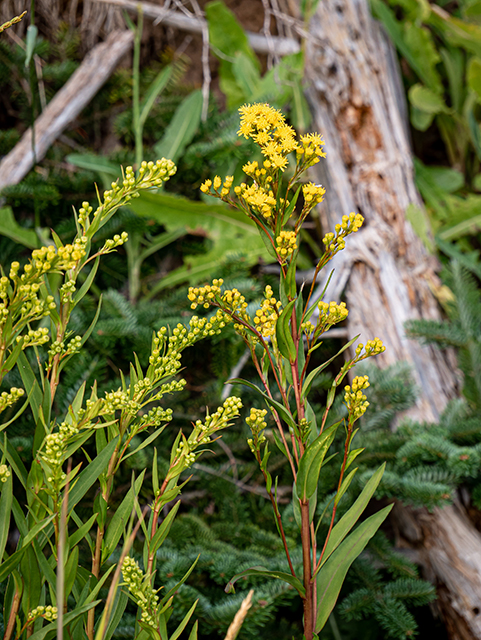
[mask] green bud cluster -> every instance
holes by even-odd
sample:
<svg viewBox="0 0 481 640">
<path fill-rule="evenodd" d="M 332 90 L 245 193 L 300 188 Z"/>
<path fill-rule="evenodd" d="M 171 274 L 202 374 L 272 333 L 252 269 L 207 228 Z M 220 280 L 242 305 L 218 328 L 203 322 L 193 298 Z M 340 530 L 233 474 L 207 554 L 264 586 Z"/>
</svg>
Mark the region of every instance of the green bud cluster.
<svg viewBox="0 0 481 640">
<path fill-rule="evenodd" d="M 76 284 L 74 280 L 67 280 L 61 287 L 59 292 L 60 296 L 60 300 L 63 305 L 70 300 L 72 295 L 76 289 Z"/>
<path fill-rule="evenodd" d="M 136 603 L 141 610 L 141 621 L 155 628 L 158 626 L 157 615 L 157 609 L 159 598 L 156 591 L 151 587 L 149 576 L 144 574 L 135 560 L 127 556 L 124 560 L 122 566 L 122 574 L 124 582 Z"/>
<path fill-rule="evenodd" d="M 24 395 L 24 390 L 20 388 L 13 387 L 7 392 L 5 391 L 0 394 L 0 413 L 10 406 L 17 402 L 18 399 Z"/>
<path fill-rule="evenodd" d="M 263 432 L 267 425 L 265 418 L 268 410 L 262 409 L 251 408 L 250 415 L 245 419 L 252 433 L 253 438 L 246 440 L 253 454 L 259 451 L 261 446 L 266 440 L 266 438 Z"/>
<path fill-rule="evenodd" d="M 346 385 L 345 388 L 345 393 L 344 400 L 348 410 L 350 418 L 353 422 L 362 416 L 369 406 L 366 395 L 363 394 L 363 390 L 370 386 L 368 375 L 364 376 L 358 376 L 353 379 L 352 386 Z"/>
<path fill-rule="evenodd" d="M 48 482 L 58 485 L 66 479 L 66 475 L 62 471 L 62 466 L 65 461 L 65 457 L 69 440 L 80 431 L 77 426 L 63 421 L 59 426 L 58 432 L 46 435 L 39 455 L 43 461 L 47 464 L 50 469 L 50 475 L 47 479 Z"/>
<path fill-rule="evenodd" d="M 366 358 L 377 355 L 385 351 L 385 347 L 382 342 L 377 336 L 372 340 L 368 340 L 365 346 L 361 343 L 359 343 L 355 350 L 356 362 L 357 362 Z"/>
<path fill-rule="evenodd" d="M 3 483 L 7 482 L 8 477 L 10 477 L 11 473 L 7 465 L 1 463 L 0 468 L 0 482 Z"/>
<path fill-rule="evenodd" d="M 28 621 L 32 622 L 39 617 L 43 617 L 48 621 L 53 621 L 57 619 L 58 615 L 58 611 L 57 607 L 50 605 L 45 606 L 41 605 L 29 611 L 28 617 Z"/>
</svg>

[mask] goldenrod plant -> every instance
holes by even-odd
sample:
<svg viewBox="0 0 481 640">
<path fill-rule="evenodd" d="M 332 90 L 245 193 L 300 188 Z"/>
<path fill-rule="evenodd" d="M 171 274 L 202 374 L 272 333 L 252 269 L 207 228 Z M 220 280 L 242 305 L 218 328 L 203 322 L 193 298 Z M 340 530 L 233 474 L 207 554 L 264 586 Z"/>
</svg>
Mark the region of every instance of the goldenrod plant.
<svg viewBox="0 0 481 640">
<path fill-rule="evenodd" d="M 181 502 L 176 500 L 186 479 L 180 477 L 239 412 L 241 399 L 229 396 L 215 412 L 196 422 L 188 435 L 178 430 L 168 460 L 158 460 L 155 452 L 150 472 L 152 486 L 142 489 L 151 495 L 151 502 L 141 507 L 139 497 L 147 470 L 134 477 L 115 513 L 110 510 L 116 475 L 129 458 L 153 443 L 172 421 L 172 410 L 163 406 L 164 397 L 183 389 L 186 381 L 179 376 L 182 351 L 203 338 L 218 334 L 229 319 L 220 308 L 210 317 L 192 317 L 187 326 L 180 324 L 171 330 L 164 327 L 155 332 L 146 369 L 136 356 L 128 374 L 121 377 L 121 387 L 100 394 L 95 384 L 88 394 L 81 379 L 65 415 L 57 415 L 55 397 L 67 364 L 83 347 L 94 328 L 101 306 L 85 335 L 72 335 L 72 312 L 92 286 L 101 257 L 127 242 L 127 233 L 117 234 L 94 250 L 95 235 L 117 211 L 143 190 L 161 187 L 177 170 L 172 161 L 163 159 L 156 162 L 142 162 L 137 173 L 127 166 L 122 178 L 101 195 L 96 210 L 85 201 L 76 214 L 77 235 L 70 244 L 64 244 L 53 230 L 53 243 L 34 250 L 23 266 L 16 260 L 0 274 L 0 380 L 6 386 L 14 374 L 24 385 L 9 388 L 0 395 L 0 411 L 8 419 L 1 425 L 0 498 L 0 582 L 9 579 L 4 602 L 4 640 L 32 637 L 40 640 L 49 634 L 102 640 L 111 638 L 131 598 L 138 608 L 135 637 L 169 640 L 177 638 L 185 629 L 195 609 L 196 602 L 174 631 L 166 626 L 172 612 L 174 595 L 193 568 L 175 586 L 165 592 L 154 585 L 157 552 L 168 534 Z M 8 437 L 8 428 L 29 406 L 35 429 L 31 467 L 27 468 Z M 138 529 L 142 528 L 143 569 L 132 555 L 132 546 Z M 9 539 L 10 526 L 20 535 L 15 549 Z M 191 640 L 197 638 L 197 622 L 190 631 Z M 22 398 L 26 401 L 18 411 L 12 406 Z M 90 515 L 85 516 L 85 506 L 91 504 Z M 102 590 L 109 589 L 105 600 Z"/>
<path fill-rule="evenodd" d="M 313 279 L 306 291 L 296 283 L 296 266 L 302 225 L 315 206 L 322 202 L 325 192 L 323 186 L 300 180 L 308 169 L 325 157 L 323 138 L 315 133 L 298 136 L 280 112 L 267 104 L 251 104 L 239 108 L 241 119 L 238 135 L 254 140 L 263 158 L 244 165 L 245 181 L 233 188 L 233 176 L 215 177 L 204 182 L 201 190 L 244 212 L 256 226 L 272 258 L 279 266 L 279 290 L 277 294 L 267 285 L 259 310 L 251 312 L 243 295 L 236 289 L 225 289 L 222 279 L 214 279 L 211 284 L 189 288 L 191 307 L 217 308 L 245 342 L 260 380 L 260 387 L 239 378 L 230 382 L 248 385 L 257 391 L 268 408 L 252 408 L 246 420 L 252 434 L 248 443 L 263 475 L 286 556 L 286 571 L 269 571 L 262 567 L 253 567 L 234 576 L 225 589 L 231 593 L 236 581 L 245 576 L 271 577 L 289 583 L 303 600 L 305 640 L 314 640 L 323 628 L 335 604 L 348 569 L 388 515 L 391 505 L 368 517 L 352 531 L 379 483 L 384 469 L 384 464 L 373 474 L 350 509 L 336 522 L 337 507 L 357 472 L 352 463 L 363 449 L 352 449 L 357 421 L 369 406 L 363 391 L 369 386 L 368 376 L 356 376 L 343 390 L 348 417 L 331 425 L 329 415 L 336 393 L 355 364 L 386 349 L 378 337 L 353 346 L 359 335 L 344 346 L 340 353 L 352 347 L 353 351 L 335 378 L 329 391 L 325 408 L 319 420 L 308 401 L 311 383 L 333 359 L 314 368 L 310 366 L 313 352 L 320 346 L 324 333 L 347 318 L 348 311 L 344 302 L 311 301 L 318 276 L 334 255 L 344 248 L 347 236 L 358 231 L 364 221 L 360 214 L 344 215 L 340 223 L 323 238 L 324 252 L 316 267 Z M 277 497 L 277 482 L 269 472 L 270 440 L 266 435 L 268 412 L 275 423 L 273 440 L 287 460 L 293 476 L 292 501 L 302 540 L 302 566 L 296 566 L 285 534 Z M 337 465 L 339 482 L 332 503 L 319 520 L 315 521 L 317 491 L 321 466 Z M 339 456 L 327 455 L 338 430 L 344 430 L 344 446 Z M 323 516 L 330 519 L 326 538 L 318 541 L 317 532 Z M 285 187 L 283 177 L 295 156 L 295 165 Z"/>
</svg>

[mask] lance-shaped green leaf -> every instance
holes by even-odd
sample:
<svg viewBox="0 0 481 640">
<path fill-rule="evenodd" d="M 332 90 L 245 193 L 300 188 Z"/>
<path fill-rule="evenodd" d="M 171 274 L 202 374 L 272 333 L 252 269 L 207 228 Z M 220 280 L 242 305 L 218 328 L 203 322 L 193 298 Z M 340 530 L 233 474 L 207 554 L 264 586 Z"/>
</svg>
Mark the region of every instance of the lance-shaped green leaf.
<svg viewBox="0 0 481 640">
<path fill-rule="evenodd" d="M 11 514 L 13 498 L 13 484 L 12 475 L 10 475 L 2 487 L 0 502 L 0 559 L 3 558 L 4 553 L 8 536 Z"/>
<path fill-rule="evenodd" d="M 69 510 L 73 509 L 75 505 L 79 502 L 104 470 L 108 463 L 115 449 L 117 442 L 114 438 L 85 469 L 80 473 L 74 486 L 69 494 L 68 504 Z"/>
<path fill-rule="evenodd" d="M 317 591 L 318 603 L 315 627 L 315 632 L 319 633 L 327 621 L 335 605 L 346 575 L 353 561 L 359 556 L 378 529 L 389 513 L 393 505 L 389 505 L 375 514 L 366 519 L 363 523 L 342 542 L 326 563 L 317 578 Z"/>
<path fill-rule="evenodd" d="M 284 357 L 288 359 L 290 363 L 295 363 L 297 352 L 291 333 L 289 323 L 296 300 L 293 300 L 287 304 L 281 313 L 276 324 L 276 337 L 279 350 Z"/>
<path fill-rule="evenodd" d="M 349 487 L 358 469 L 356 466 L 344 479 L 338 492 L 335 497 L 334 504 L 336 507 L 339 502 Z"/>
<path fill-rule="evenodd" d="M 333 528 L 323 556 L 323 561 L 321 565 L 325 563 L 329 557 L 341 543 L 359 519 L 373 495 L 382 477 L 385 467 L 384 462 L 371 477 L 354 503 Z"/>
<path fill-rule="evenodd" d="M 150 542 L 149 549 L 151 553 L 155 553 L 160 547 L 163 543 L 167 536 L 169 532 L 180 505 L 180 499 L 172 508 L 164 519 L 161 525 Z"/>
<path fill-rule="evenodd" d="M 270 409 L 273 407 L 276 409 L 279 414 L 285 421 L 294 431 L 298 428 L 290 412 L 280 403 L 272 399 L 265 393 L 260 390 L 257 386 L 250 382 L 244 379 L 239 378 L 235 378 L 227 381 L 228 383 L 235 384 L 241 384 L 247 386 L 256 391 L 264 398 Z"/>
<path fill-rule="evenodd" d="M 108 526 L 104 541 L 102 552 L 102 562 L 104 562 L 113 552 L 126 528 L 133 509 L 135 497 L 140 493 L 145 473 L 145 469 L 135 481 L 117 509 L 111 521 Z"/>
<path fill-rule="evenodd" d="M 153 147 L 158 157 L 165 157 L 171 159 L 174 163 L 181 156 L 185 148 L 191 141 L 198 129 L 201 120 L 203 101 L 202 91 L 199 89 L 189 94 L 183 101 L 177 109 L 171 122 L 167 128 L 163 138 Z"/>
<path fill-rule="evenodd" d="M 170 640 L 175 640 L 179 637 L 189 621 L 197 605 L 198 600 L 196 600 L 179 625 L 172 635 L 170 636 Z"/>
<path fill-rule="evenodd" d="M 309 373 L 304 382 L 302 388 L 301 394 L 301 398 L 305 398 L 308 393 L 313 380 L 318 375 L 334 360 L 354 343 L 358 339 L 360 334 L 358 334 L 341 348 L 334 356 L 324 363 L 319 366 Z"/>
<path fill-rule="evenodd" d="M 235 593 L 234 584 L 240 579 L 246 576 L 267 577 L 278 579 L 288 583 L 296 589 L 301 597 L 305 597 L 305 590 L 300 580 L 296 577 L 288 573 L 277 571 L 271 571 L 261 566 L 257 566 L 246 570 L 234 576 L 225 587 L 225 593 Z"/>
<path fill-rule="evenodd" d="M 326 454 L 334 438 L 335 434 L 340 422 L 338 422 L 327 429 L 314 440 L 306 449 L 300 460 L 296 483 L 297 493 L 301 501 L 309 500 L 314 493 L 316 491 L 321 467 Z"/>
</svg>

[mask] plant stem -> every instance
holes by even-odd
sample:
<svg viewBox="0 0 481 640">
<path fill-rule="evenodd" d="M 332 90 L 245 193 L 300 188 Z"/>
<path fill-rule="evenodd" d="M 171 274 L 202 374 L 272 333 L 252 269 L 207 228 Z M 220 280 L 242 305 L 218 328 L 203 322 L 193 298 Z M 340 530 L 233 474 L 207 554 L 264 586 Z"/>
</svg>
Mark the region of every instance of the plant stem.
<svg viewBox="0 0 481 640">
<path fill-rule="evenodd" d="M 311 555 L 309 509 L 309 502 L 300 501 L 301 517 L 301 532 L 303 563 L 303 580 L 305 591 L 305 596 L 303 601 L 304 615 L 304 632 L 305 640 L 313 640 L 314 629 L 313 612 L 313 585 L 311 579 Z"/>
<path fill-rule="evenodd" d="M 135 32 L 133 63 L 133 126 L 135 138 L 135 162 L 137 171 L 138 171 L 143 158 L 142 126 L 140 120 L 140 52 L 143 24 L 143 15 L 140 3 L 138 6 L 138 20 Z"/>
</svg>

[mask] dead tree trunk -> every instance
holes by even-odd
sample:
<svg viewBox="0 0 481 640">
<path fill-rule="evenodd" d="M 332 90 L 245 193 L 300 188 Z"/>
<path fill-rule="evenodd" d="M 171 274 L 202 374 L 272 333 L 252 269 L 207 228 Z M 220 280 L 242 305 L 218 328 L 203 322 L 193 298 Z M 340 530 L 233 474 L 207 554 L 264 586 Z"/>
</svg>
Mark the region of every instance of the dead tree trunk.
<svg viewBox="0 0 481 640">
<path fill-rule="evenodd" d="M 308 95 L 314 117 L 313 128 L 324 134 L 328 161 L 319 164 L 316 179 L 327 187 L 327 202 L 321 213 L 322 226 L 329 231 L 342 215 L 354 210 L 365 216 L 365 228 L 348 242 L 347 249 L 336 257 L 335 275 L 328 293 L 329 299 L 336 299 L 344 289 L 349 310 L 349 335 L 361 333 L 363 341 L 378 335 L 388 347 L 379 361 L 382 367 L 402 359 L 409 362 L 420 389 L 420 397 L 410 416 L 422 421 L 435 421 L 449 399 L 456 393 L 457 385 L 454 363 L 449 355 L 406 338 L 402 324 L 409 318 L 439 319 L 440 314 L 433 290 L 437 285 L 436 260 L 427 253 L 404 215 L 409 204 L 416 204 L 424 216 L 421 200 L 415 188 L 404 97 L 394 52 L 381 27 L 372 19 L 366 0 L 322 0 L 310 24 L 306 51 Z M 398 504 L 397 521 L 401 534 L 420 550 L 424 566 L 437 582 L 441 611 L 452 640 L 481 639 L 481 537 L 458 505 L 436 510 L 432 515 L 419 509 L 416 513 Z"/>
</svg>

